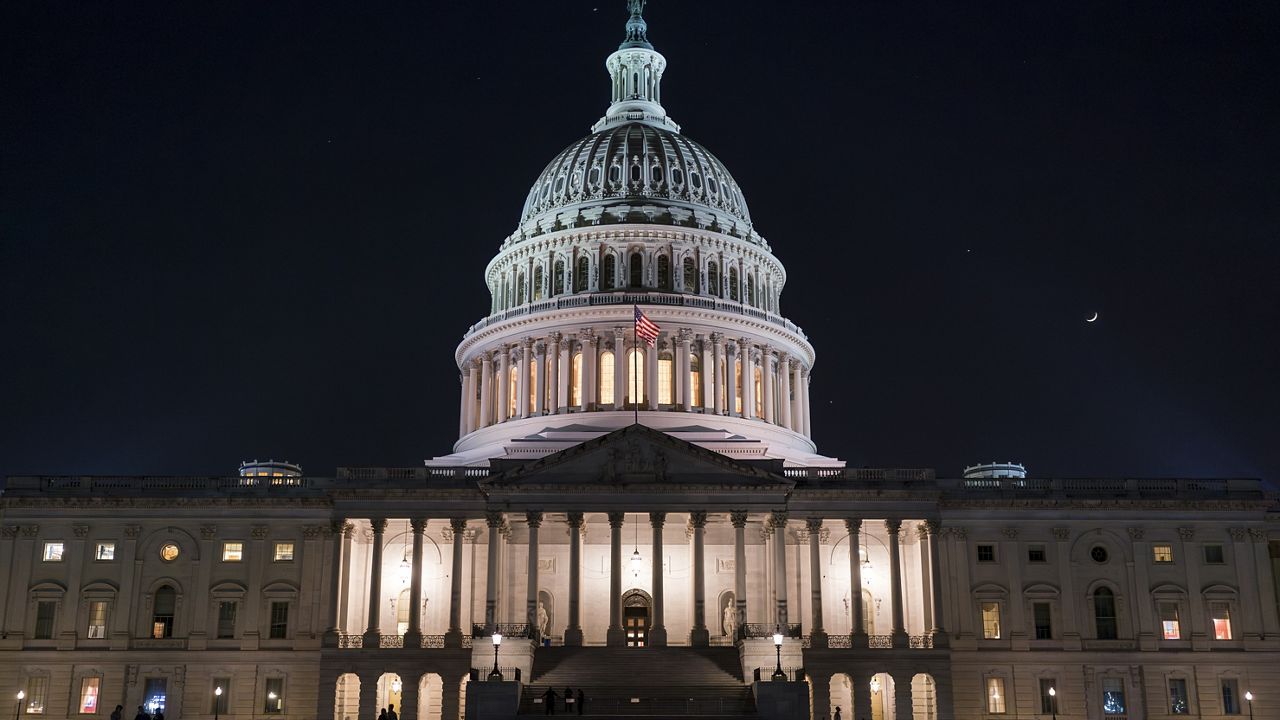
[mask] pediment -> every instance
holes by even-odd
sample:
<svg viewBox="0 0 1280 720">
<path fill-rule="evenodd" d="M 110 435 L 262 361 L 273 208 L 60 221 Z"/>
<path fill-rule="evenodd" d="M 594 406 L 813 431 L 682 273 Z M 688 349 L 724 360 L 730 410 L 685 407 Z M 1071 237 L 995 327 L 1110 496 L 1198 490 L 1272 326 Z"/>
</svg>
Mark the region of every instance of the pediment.
<svg viewBox="0 0 1280 720">
<path fill-rule="evenodd" d="M 632 425 L 531 462 L 508 460 L 493 463 L 494 474 L 484 484 L 492 487 L 590 485 L 618 486 L 639 485 L 661 485 L 714 486 L 779 490 L 790 488 L 794 483 L 783 476 L 781 460 L 736 460 L 643 425 Z"/>
</svg>

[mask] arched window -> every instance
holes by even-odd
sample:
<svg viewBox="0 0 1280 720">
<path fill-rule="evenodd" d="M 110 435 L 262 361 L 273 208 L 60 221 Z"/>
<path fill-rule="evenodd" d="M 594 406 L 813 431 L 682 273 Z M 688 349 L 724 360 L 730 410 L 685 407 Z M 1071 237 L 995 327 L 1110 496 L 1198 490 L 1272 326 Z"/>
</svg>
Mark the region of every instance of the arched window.
<svg viewBox="0 0 1280 720">
<path fill-rule="evenodd" d="M 517 417 L 518 413 L 517 407 L 518 397 L 518 363 L 511 363 L 508 369 L 508 417 L 511 418 Z"/>
<path fill-rule="evenodd" d="M 407 631 L 409 625 L 410 607 L 410 588 L 405 588 L 399 593 L 396 604 L 397 624 L 397 635 L 404 635 Z"/>
<path fill-rule="evenodd" d="M 756 306 L 756 289 L 754 283 L 754 275 L 751 273 L 747 273 L 747 284 L 746 288 L 747 292 L 747 303 L 752 306 Z"/>
<path fill-rule="evenodd" d="M 629 261 L 629 287 L 641 287 L 644 285 L 643 278 L 643 261 L 642 256 L 638 253 L 631 253 Z"/>
<path fill-rule="evenodd" d="M 708 265 L 708 289 L 711 294 L 717 297 L 722 297 L 722 291 L 718 266 L 713 260 Z"/>
<path fill-rule="evenodd" d="M 702 394 L 702 378 L 701 376 L 702 364 L 700 355 L 696 353 L 690 353 L 690 365 L 689 380 L 693 407 L 702 407 L 703 403 Z"/>
<path fill-rule="evenodd" d="M 543 287 L 544 275 L 543 268 L 539 266 L 534 269 L 533 276 L 533 300 L 541 300 L 544 295 Z"/>
<path fill-rule="evenodd" d="M 657 280 L 659 289 L 668 292 L 672 290 L 672 282 L 670 258 L 665 255 L 660 255 L 657 260 Z"/>
<path fill-rule="evenodd" d="M 614 386 L 615 370 L 615 360 L 613 351 L 605 350 L 600 355 L 598 388 L 599 386 L 599 403 L 603 406 L 611 406 L 615 401 L 615 390 Z"/>
<path fill-rule="evenodd" d="M 730 267 L 728 271 L 729 291 L 729 298 L 733 301 L 739 301 L 739 296 L 738 273 L 736 267 Z"/>
<path fill-rule="evenodd" d="M 569 394 L 569 404 L 572 408 L 582 406 L 582 352 L 576 351 L 571 354 L 570 365 Z"/>
<path fill-rule="evenodd" d="M 752 370 L 754 375 L 753 382 L 754 404 L 755 405 L 754 412 L 755 417 L 760 418 L 764 417 L 763 371 L 760 367 L 756 367 Z"/>
<path fill-rule="evenodd" d="M 521 305 L 526 302 L 527 294 L 527 287 L 525 274 L 522 270 L 517 276 L 516 296 L 512 305 L 515 306 Z"/>
<path fill-rule="evenodd" d="M 1115 598 L 1111 590 L 1105 587 L 1097 589 L 1093 595 L 1093 601 L 1096 635 L 1097 639 L 1116 639 L 1118 635 Z"/>
<path fill-rule="evenodd" d="M 584 292 L 588 289 L 589 277 L 589 261 L 587 257 L 582 256 L 577 259 L 573 282 L 573 289 L 575 293 Z"/>
<path fill-rule="evenodd" d="M 616 276 L 615 269 L 616 263 L 613 255 L 609 254 L 604 257 L 602 265 L 600 285 L 602 290 L 612 290 L 615 286 Z"/>
<path fill-rule="evenodd" d="M 627 363 L 626 371 L 627 375 L 627 386 L 625 391 L 628 404 L 636 404 L 642 402 L 645 395 L 645 362 L 644 351 L 632 348 L 626 355 Z"/>
<path fill-rule="evenodd" d="M 692 258 L 685 258 L 683 262 L 683 281 L 684 291 L 688 293 L 699 293 L 698 276 L 696 265 Z"/>
<path fill-rule="evenodd" d="M 733 360 L 734 368 L 733 375 L 735 386 L 735 394 L 733 411 L 740 415 L 743 413 L 743 390 L 744 386 L 743 379 L 743 369 L 740 357 L 735 356 Z"/>
<path fill-rule="evenodd" d="M 153 599 L 153 616 L 152 637 L 158 639 L 171 638 L 173 634 L 174 619 L 176 608 L 177 593 L 172 586 L 164 585 L 155 592 Z"/>
<path fill-rule="evenodd" d="M 658 368 L 658 404 L 663 405 L 671 405 L 675 404 L 674 391 L 674 363 L 671 353 L 663 353 L 659 355 Z"/>
<path fill-rule="evenodd" d="M 563 260 L 556 260 L 553 266 L 553 295 L 559 295 L 564 293 L 564 264 Z"/>
</svg>

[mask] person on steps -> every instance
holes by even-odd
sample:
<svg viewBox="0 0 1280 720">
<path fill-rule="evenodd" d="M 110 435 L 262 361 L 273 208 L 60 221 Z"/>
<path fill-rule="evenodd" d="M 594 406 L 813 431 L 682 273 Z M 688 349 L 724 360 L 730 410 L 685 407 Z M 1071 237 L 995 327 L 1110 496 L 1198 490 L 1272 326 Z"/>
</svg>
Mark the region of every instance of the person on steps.
<svg viewBox="0 0 1280 720">
<path fill-rule="evenodd" d="M 542 696 L 545 707 L 545 715 L 555 715 L 555 707 L 558 697 L 553 688 L 549 687 Z"/>
<path fill-rule="evenodd" d="M 387 709 L 385 707 L 380 709 L 380 712 L 377 720 L 388 720 Z"/>
<path fill-rule="evenodd" d="M 576 694 L 576 698 L 577 712 L 578 715 L 583 715 L 584 709 L 584 694 L 583 689 L 579 688 Z"/>
<path fill-rule="evenodd" d="M 573 691 L 570 687 L 566 686 L 564 693 L 565 710 L 567 714 L 571 714 L 573 709 L 574 699 Z"/>
<path fill-rule="evenodd" d="M 110 716 L 110 720 L 122 720 L 123 706 L 118 704 L 115 709 Z"/>
<path fill-rule="evenodd" d="M 143 706 L 139 705 L 137 714 L 135 716 L 134 720 L 150 720 L 150 716 L 145 712 Z"/>
<path fill-rule="evenodd" d="M 835 712 L 833 720 L 842 720 L 842 712 L 840 706 L 835 707 Z"/>
</svg>

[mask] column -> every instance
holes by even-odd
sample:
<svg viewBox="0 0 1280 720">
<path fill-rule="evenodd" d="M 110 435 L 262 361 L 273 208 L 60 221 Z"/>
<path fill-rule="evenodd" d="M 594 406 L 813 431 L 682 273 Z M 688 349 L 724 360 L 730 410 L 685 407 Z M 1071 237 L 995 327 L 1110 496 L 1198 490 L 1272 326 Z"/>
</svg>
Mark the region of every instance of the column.
<svg viewBox="0 0 1280 720">
<path fill-rule="evenodd" d="M 460 648 L 462 644 L 461 614 L 462 610 L 463 548 L 463 543 L 467 522 L 465 518 L 453 518 L 449 520 L 452 533 L 452 558 L 450 594 L 449 628 L 445 636 L 445 647 Z M 444 693 L 448 694 L 447 687 Z"/>
<path fill-rule="evenodd" d="M 352 567 L 354 553 L 353 549 L 355 532 L 355 526 L 349 522 L 342 524 L 341 535 L 342 556 L 341 581 L 339 589 L 337 620 L 336 626 L 340 633 L 347 629 L 350 618 L 350 606 L 352 602 L 352 584 L 359 581 L 353 577 Z"/>
<path fill-rule="evenodd" d="M 534 346 L 535 356 L 535 366 L 534 413 L 539 416 L 547 415 L 547 348 L 545 343 L 540 341 Z"/>
<path fill-rule="evenodd" d="M 368 623 L 364 636 L 364 647 L 378 648 L 380 635 L 381 580 L 383 551 L 383 541 L 387 522 L 386 518 L 374 518 L 369 521 L 373 531 L 370 581 L 369 591 Z"/>
<path fill-rule="evenodd" d="M 526 337 L 521 340 L 521 355 L 517 381 L 517 414 L 519 418 L 526 418 L 529 414 L 530 398 L 529 384 L 532 355 L 533 338 Z"/>
<path fill-rule="evenodd" d="M 810 404 L 809 385 L 811 370 L 806 368 L 801 375 L 801 394 L 803 407 L 802 412 L 803 434 L 807 437 L 811 437 Z"/>
<path fill-rule="evenodd" d="M 613 647 L 625 647 L 626 640 L 622 625 L 621 589 L 622 577 L 622 531 L 625 515 L 621 512 L 611 512 L 607 515 L 610 528 L 610 569 L 609 624 L 607 630 L 607 645 Z"/>
<path fill-rule="evenodd" d="M 581 403 L 583 411 L 593 411 L 597 409 L 598 387 L 598 339 L 593 329 L 587 328 L 578 333 L 582 346 L 583 361 Z"/>
<path fill-rule="evenodd" d="M 568 625 L 564 634 L 564 645 L 569 646 L 581 646 L 583 642 L 583 634 L 580 623 L 581 569 L 581 538 L 584 521 L 582 512 L 569 512 L 567 518 L 569 537 L 569 562 L 570 566 L 568 612 Z"/>
<path fill-rule="evenodd" d="M 510 412 L 510 375 L 509 371 L 510 363 L 510 348 L 504 344 L 499 351 L 497 370 L 498 375 L 497 386 L 497 395 L 495 399 L 497 410 L 497 422 L 502 423 L 508 419 Z"/>
<path fill-rule="evenodd" d="M 777 364 L 780 400 L 779 405 L 779 424 L 788 429 L 793 429 L 791 392 L 789 368 L 792 361 L 788 359 L 785 353 L 780 353 Z"/>
<path fill-rule="evenodd" d="M 858 674 L 854 673 L 850 675 L 853 687 L 852 688 L 853 711 L 850 715 L 850 720 L 870 720 L 873 716 L 873 706 L 870 685 L 874 674 Z M 941 717 L 950 717 L 950 713 L 940 705 L 939 709 Z M 886 692 L 883 688 L 880 692 Z M 912 716 L 908 715 L 904 720 Z"/>
<path fill-rule="evenodd" d="M 468 367 L 464 362 L 464 366 L 460 370 L 460 388 L 459 423 L 458 432 L 459 438 L 468 433 L 468 405 L 470 373 Z"/>
<path fill-rule="evenodd" d="M 539 555 L 538 540 L 539 529 L 543 519 L 543 513 L 539 511 L 528 511 L 525 516 L 529 534 L 528 545 L 526 611 L 526 616 L 531 635 L 540 643 L 542 638 L 538 630 L 538 559 Z"/>
<path fill-rule="evenodd" d="M 422 639 L 421 624 L 422 598 L 422 573 L 424 536 L 428 520 L 423 517 L 410 518 L 412 541 L 412 551 L 408 624 L 402 644 L 404 648 L 420 648 Z M 406 677 L 405 682 L 406 688 L 410 683 Z"/>
<path fill-rule="evenodd" d="M 693 403 L 691 369 L 693 331 L 687 328 L 682 328 L 678 331 L 676 340 L 678 345 L 679 368 L 677 371 L 680 382 L 681 398 L 680 396 L 681 409 L 686 412 L 692 411 Z"/>
<path fill-rule="evenodd" d="M 462 712 L 461 703 L 461 683 L 463 676 L 447 672 L 442 672 L 441 716 L 442 720 L 454 720 L 460 717 Z M 376 718 L 377 714 L 375 705 L 373 712 L 362 717 Z M 362 688 L 365 686 L 362 678 Z"/>
<path fill-rule="evenodd" d="M 776 604 L 775 611 L 775 622 L 784 628 L 788 623 L 786 557 L 786 533 L 787 513 L 775 510 L 771 515 L 771 522 L 774 532 L 774 568 Z"/>
<path fill-rule="evenodd" d="M 548 335 L 548 344 L 546 348 L 547 382 L 548 387 L 547 398 L 547 414 L 557 414 L 565 404 L 561 399 L 560 391 L 563 386 L 559 373 L 560 363 L 561 341 L 562 335 L 558 332 L 553 332 Z"/>
<path fill-rule="evenodd" d="M 713 377 L 713 403 L 711 407 L 716 415 L 725 415 L 724 392 L 725 375 L 726 371 L 724 336 L 720 333 L 712 333 L 710 337 L 713 349 L 713 360 L 711 377 Z"/>
<path fill-rule="evenodd" d="M 749 343 L 748 338 L 741 338 L 738 345 L 742 369 L 742 418 L 751 419 L 755 417 L 755 399 L 753 354 L 755 350 Z"/>
<path fill-rule="evenodd" d="M 818 648 L 825 647 L 827 643 L 827 635 L 824 628 L 823 617 L 822 579 L 820 553 L 820 543 L 823 521 L 819 518 L 809 518 L 806 524 L 809 536 L 809 547 L 810 563 L 812 616 L 810 634 L 812 647 Z"/>
<path fill-rule="evenodd" d="M 890 580 L 892 619 L 891 626 L 892 642 L 894 647 L 907 647 L 908 639 L 905 631 L 901 582 L 900 532 L 902 521 L 896 519 L 885 520 L 885 526 L 889 536 L 890 564 Z"/>
<path fill-rule="evenodd" d="M 1060 616 L 1062 628 L 1063 646 L 1065 650 L 1080 650 L 1082 646 L 1081 636 L 1077 628 L 1076 607 L 1076 598 L 1073 583 L 1072 565 L 1070 561 L 1070 528 L 1052 528 L 1056 543 L 1056 558 L 1059 571 L 1060 596 L 1062 604 Z M 958 546 L 962 547 L 967 551 L 968 547 L 964 528 L 953 528 L 957 542 L 953 549 Z M 962 561 L 956 565 L 967 570 L 969 563 L 967 554 L 961 556 Z M 970 613 L 961 613 L 961 618 L 970 618 L 974 615 L 971 609 Z M 967 592 L 963 592 L 960 597 L 968 597 Z M 962 590 L 967 590 L 967 586 L 962 586 Z"/>
<path fill-rule="evenodd" d="M 725 385 L 725 402 L 724 415 L 733 416 L 740 414 L 736 410 L 738 394 L 737 384 L 738 380 L 737 364 L 740 359 L 741 351 L 736 342 L 728 339 L 725 343 Z"/>
<path fill-rule="evenodd" d="M 793 397 L 791 412 L 791 429 L 798 433 L 803 434 L 803 387 L 801 381 L 801 374 L 802 366 L 798 360 L 792 360 L 790 364 L 791 386 Z"/>
<path fill-rule="evenodd" d="M 625 410 L 625 398 L 629 396 L 632 390 L 627 381 L 629 360 L 627 357 L 625 339 L 626 327 L 616 325 L 613 329 L 614 337 L 614 378 L 613 383 L 614 387 L 613 410 Z"/>
<path fill-rule="evenodd" d="M 329 623 L 323 638 L 323 647 L 336 649 L 343 626 L 343 621 L 340 611 L 343 568 L 343 548 L 346 525 L 345 518 L 336 517 L 331 520 L 329 535 L 332 539 L 332 548 L 330 582 L 328 589 L 327 608 Z"/>
<path fill-rule="evenodd" d="M 930 588 L 926 597 L 930 598 L 932 614 L 930 632 L 933 638 L 934 648 L 946 647 L 950 644 L 944 624 L 943 602 L 941 572 L 941 565 L 939 555 L 939 543 L 940 521 L 936 520 L 929 520 L 924 523 L 928 545 L 928 553 Z"/>
<path fill-rule="evenodd" d="M 558 361 L 557 384 L 557 413 L 569 413 L 569 397 L 571 382 L 570 374 L 573 345 L 577 336 L 568 336 L 560 346 L 560 353 Z"/>
<path fill-rule="evenodd" d="M 378 718 L 378 702 L 377 683 L 381 673 L 376 671 L 368 673 L 359 673 L 360 688 L 358 705 L 359 709 L 359 717 L 366 718 Z M 333 697 L 329 700 L 325 714 L 320 717 L 325 717 L 332 713 L 334 709 Z M 256 687 L 251 702 L 256 704 L 263 702 Z M 253 708 L 251 714 L 255 716 L 259 708 Z M 257 687 L 258 681 L 255 677 L 254 683 Z"/>
<path fill-rule="evenodd" d="M 689 523 L 693 531 L 693 564 L 694 612 L 693 625 L 690 636 L 690 644 L 695 647 L 705 647 L 709 645 L 709 634 L 705 620 L 705 585 L 704 536 L 707 515 L 706 511 L 695 511 L 690 513 Z"/>
<path fill-rule="evenodd" d="M 715 406 L 714 399 L 716 395 L 716 384 L 715 380 L 716 368 L 715 359 L 709 339 L 704 336 L 700 342 L 702 387 L 702 412 L 705 414 L 713 412 Z"/>
<path fill-rule="evenodd" d="M 730 519 L 735 531 L 735 597 L 738 634 L 734 639 L 735 641 L 744 636 L 742 630 L 747 618 L 746 552 L 745 547 L 745 528 L 749 514 L 745 511 L 735 511 L 730 514 Z"/>
<path fill-rule="evenodd" d="M 862 520 L 857 518 L 848 518 L 844 521 L 848 530 L 850 577 L 851 639 L 851 646 L 855 648 L 865 648 L 868 642 L 866 630 L 864 623 L 864 614 L 861 571 L 861 560 L 860 555 L 861 543 L 860 539 Z"/>
<path fill-rule="evenodd" d="M 1236 569 L 1239 586 L 1239 604 L 1241 611 L 1241 621 L 1237 625 L 1241 637 L 1249 647 L 1262 640 L 1262 617 L 1259 601 L 1260 594 L 1258 578 L 1255 574 L 1255 563 L 1249 561 L 1253 554 L 1248 529 L 1241 527 L 1232 527 L 1227 529 L 1232 540 L 1232 561 Z"/>
<path fill-rule="evenodd" d="M 485 623 L 487 634 L 492 635 L 496 628 L 497 595 L 499 580 L 499 532 L 504 520 L 503 512 L 498 511 L 486 511 L 486 523 L 488 530 Z"/>
<path fill-rule="evenodd" d="M 648 645 L 656 647 L 665 647 L 667 643 L 667 635 L 665 627 L 664 602 L 663 531 L 666 513 L 662 512 L 652 512 L 649 514 L 652 532 L 651 549 L 653 555 L 652 562 L 652 590 L 654 607 L 653 624 L 649 630 Z"/>
<path fill-rule="evenodd" d="M 764 420 L 771 424 L 775 422 L 775 392 L 774 388 L 775 382 L 775 360 L 772 348 L 765 346 L 763 350 L 763 366 L 762 370 L 764 399 L 763 400 Z"/>
<path fill-rule="evenodd" d="M 481 361 L 482 365 L 480 411 L 480 416 L 477 426 L 481 428 L 487 427 L 492 424 L 494 395 L 493 388 L 493 369 L 491 355 L 486 352 Z"/>
<path fill-rule="evenodd" d="M 407 676 L 402 679 L 401 703 L 398 709 L 398 717 L 402 720 L 418 720 L 418 704 L 419 700 L 418 695 L 419 686 L 417 680 L 411 676 Z"/>
</svg>

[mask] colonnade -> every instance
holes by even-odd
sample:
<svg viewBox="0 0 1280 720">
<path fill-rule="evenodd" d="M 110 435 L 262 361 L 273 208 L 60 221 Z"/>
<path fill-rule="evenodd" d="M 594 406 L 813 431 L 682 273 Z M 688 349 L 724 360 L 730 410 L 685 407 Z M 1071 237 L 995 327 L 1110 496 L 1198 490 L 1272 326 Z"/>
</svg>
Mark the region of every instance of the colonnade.
<svg viewBox="0 0 1280 720">
<path fill-rule="evenodd" d="M 786 352 L 744 337 L 735 339 L 718 332 L 704 334 L 685 328 L 662 334 L 655 349 L 639 344 L 643 365 L 633 370 L 629 351 L 638 349 L 631 326 L 614 326 L 607 335 L 588 327 L 571 334 L 553 332 L 484 351 L 463 364 L 459 425 L 459 436 L 512 419 L 580 412 L 632 409 L 690 412 L 756 419 L 810 436 L 809 368 Z M 609 368 L 601 361 L 611 352 L 612 374 L 606 378 Z M 631 397 L 637 385 L 640 397 Z"/>
</svg>

